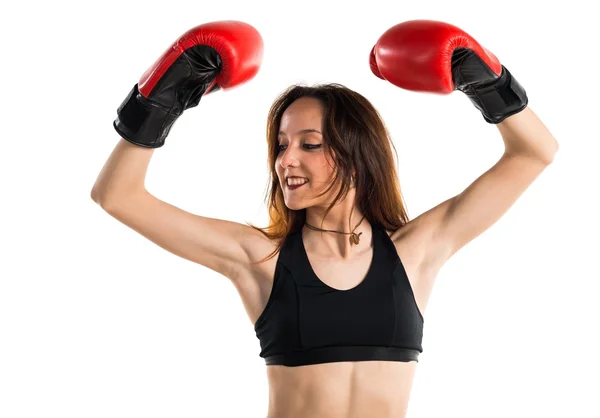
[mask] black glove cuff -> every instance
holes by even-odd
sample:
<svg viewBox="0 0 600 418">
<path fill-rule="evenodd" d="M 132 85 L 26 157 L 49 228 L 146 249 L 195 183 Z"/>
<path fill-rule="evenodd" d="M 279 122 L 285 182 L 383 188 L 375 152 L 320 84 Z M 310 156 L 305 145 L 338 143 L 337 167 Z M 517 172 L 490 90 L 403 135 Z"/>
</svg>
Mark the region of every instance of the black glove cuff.
<svg viewBox="0 0 600 418">
<path fill-rule="evenodd" d="M 469 89 L 465 92 L 476 108 L 480 110 L 487 123 L 498 124 L 508 117 L 520 112 L 528 105 L 528 99 L 524 89 L 506 68 L 502 65 L 502 72 L 499 78 L 488 84 L 482 85 L 471 85 Z"/>
<path fill-rule="evenodd" d="M 126 140 L 136 145 L 151 148 L 158 148 L 164 145 L 165 140 L 174 122 L 181 115 L 177 114 L 173 114 L 170 110 L 148 100 L 138 91 L 138 84 L 136 84 L 117 110 L 117 117 L 113 124 L 116 131 Z"/>
</svg>

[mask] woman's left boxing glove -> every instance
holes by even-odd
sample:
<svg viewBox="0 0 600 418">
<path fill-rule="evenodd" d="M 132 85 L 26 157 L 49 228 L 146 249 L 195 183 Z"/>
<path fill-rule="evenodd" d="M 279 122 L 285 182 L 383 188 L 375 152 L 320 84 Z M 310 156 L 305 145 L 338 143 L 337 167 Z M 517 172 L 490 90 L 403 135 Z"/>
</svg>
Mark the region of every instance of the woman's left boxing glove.
<svg viewBox="0 0 600 418">
<path fill-rule="evenodd" d="M 387 30 L 379 39 L 370 54 L 370 66 L 375 75 L 399 87 L 410 90 L 443 94 L 449 94 L 455 90 L 460 90 L 466 94 L 488 123 L 498 124 L 506 118 L 523 110 L 529 104 L 525 90 L 492 53 L 481 46 L 469 35 L 457 27 L 447 23 L 429 20 L 414 20 L 401 23 Z"/>
</svg>

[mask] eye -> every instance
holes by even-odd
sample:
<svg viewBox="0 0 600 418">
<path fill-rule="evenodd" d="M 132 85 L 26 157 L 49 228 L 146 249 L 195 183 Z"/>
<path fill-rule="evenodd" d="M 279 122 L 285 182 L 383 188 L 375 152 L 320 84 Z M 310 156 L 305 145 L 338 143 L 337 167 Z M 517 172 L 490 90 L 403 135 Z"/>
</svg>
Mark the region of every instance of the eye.
<svg viewBox="0 0 600 418">
<path fill-rule="evenodd" d="M 304 146 L 306 149 L 310 149 L 310 150 L 319 148 L 320 146 L 321 148 L 321 144 L 316 145 L 312 144 L 304 144 Z M 278 145 L 278 150 L 281 151 L 282 151 L 281 147 L 286 146 L 284 145 Z"/>
</svg>

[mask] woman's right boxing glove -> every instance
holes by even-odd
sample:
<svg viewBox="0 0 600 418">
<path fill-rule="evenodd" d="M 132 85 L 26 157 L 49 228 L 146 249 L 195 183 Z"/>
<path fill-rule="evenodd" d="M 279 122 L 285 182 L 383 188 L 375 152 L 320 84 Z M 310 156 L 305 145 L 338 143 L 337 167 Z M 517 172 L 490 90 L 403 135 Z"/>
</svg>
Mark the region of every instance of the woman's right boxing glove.
<svg viewBox="0 0 600 418">
<path fill-rule="evenodd" d="M 244 83 L 256 75 L 262 62 L 263 50 L 263 41 L 258 31 L 247 23 L 236 21 L 219 21 L 200 25 L 189 30 L 170 46 L 164 53 L 143 75 L 117 110 L 117 117 L 113 125 L 117 132 L 126 140 L 137 145 L 150 148 L 157 148 L 162 146 L 173 124 L 185 109 L 197 106 L 202 96 L 220 89 L 225 90 Z"/>
</svg>

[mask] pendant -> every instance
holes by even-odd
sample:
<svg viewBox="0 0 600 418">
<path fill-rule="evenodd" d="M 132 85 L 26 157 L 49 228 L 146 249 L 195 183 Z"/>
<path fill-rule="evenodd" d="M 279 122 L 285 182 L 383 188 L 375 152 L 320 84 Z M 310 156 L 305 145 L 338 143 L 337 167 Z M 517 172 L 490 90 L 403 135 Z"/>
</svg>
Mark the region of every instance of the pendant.
<svg viewBox="0 0 600 418">
<path fill-rule="evenodd" d="M 358 234 L 352 233 L 350 238 L 350 242 L 354 244 L 359 244 L 360 240 L 359 236 L 363 233 L 362 232 Z"/>
</svg>

